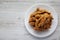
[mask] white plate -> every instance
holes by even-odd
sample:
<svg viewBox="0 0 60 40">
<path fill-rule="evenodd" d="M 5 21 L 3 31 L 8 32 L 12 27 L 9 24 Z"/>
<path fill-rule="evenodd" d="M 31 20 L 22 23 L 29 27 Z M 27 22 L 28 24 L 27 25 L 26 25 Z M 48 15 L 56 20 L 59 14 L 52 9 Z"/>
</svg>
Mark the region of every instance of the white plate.
<svg viewBox="0 0 60 40">
<path fill-rule="evenodd" d="M 25 18 L 25 24 L 26 28 L 30 34 L 31 34 L 37 37 L 46 37 L 52 34 L 55 30 L 57 26 L 58 20 L 57 14 L 55 10 L 53 10 L 55 9 L 50 6 L 46 4 L 36 4 L 34 5 L 30 8 L 28 10 L 26 13 Z M 37 7 L 38 9 L 38 7 L 46 9 L 50 11 L 52 16 L 53 16 L 54 19 L 53 19 L 51 27 L 48 31 L 42 32 L 38 32 L 34 30 L 33 29 L 29 24 L 28 22 L 31 11 L 32 13 Z"/>
</svg>

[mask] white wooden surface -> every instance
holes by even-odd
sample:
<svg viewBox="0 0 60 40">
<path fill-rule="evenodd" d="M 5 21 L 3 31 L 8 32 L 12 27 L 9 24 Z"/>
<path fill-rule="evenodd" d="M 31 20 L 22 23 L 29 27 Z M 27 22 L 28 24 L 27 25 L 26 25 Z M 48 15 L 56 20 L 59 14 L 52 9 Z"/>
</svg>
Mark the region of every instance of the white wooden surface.
<svg viewBox="0 0 60 40">
<path fill-rule="evenodd" d="M 60 1 L 58 0 L 0 0 L 0 40 L 60 40 Z M 58 15 L 58 20 L 59 18 L 58 22 L 59 22 L 56 30 L 52 35 L 46 38 L 40 39 L 42 38 L 37 38 L 29 34 L 25 28 L 24 21 L 25 12 L 27 11 L 29 7 L 30 7 L 34 4 L 36 4 L 37 3 L 43 3 L 48 4 L 55 8 L 56 11 Z"/>
</svg>

